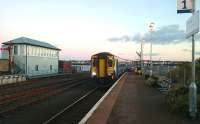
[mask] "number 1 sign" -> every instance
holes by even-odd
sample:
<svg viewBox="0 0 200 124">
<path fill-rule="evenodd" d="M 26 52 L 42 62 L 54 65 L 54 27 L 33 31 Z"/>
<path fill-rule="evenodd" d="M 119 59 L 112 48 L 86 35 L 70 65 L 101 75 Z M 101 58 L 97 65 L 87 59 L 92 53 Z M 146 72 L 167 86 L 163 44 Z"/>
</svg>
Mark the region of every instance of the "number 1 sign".
<svg viewBox="0 0 200 124">
<path fill-rule="evenodd" d="M 192 13 L 192 8 L 193 10 L 192 6 L 193 2 L 192 4 L 193 0 L 177 0 L 177 13 Z"/>
</svg>

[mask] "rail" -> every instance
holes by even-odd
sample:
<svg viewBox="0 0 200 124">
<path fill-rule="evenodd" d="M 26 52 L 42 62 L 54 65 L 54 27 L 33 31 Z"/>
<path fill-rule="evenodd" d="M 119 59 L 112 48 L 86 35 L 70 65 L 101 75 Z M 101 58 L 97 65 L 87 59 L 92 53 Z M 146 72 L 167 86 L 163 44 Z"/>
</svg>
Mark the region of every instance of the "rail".
<svg viewBox="0 0 200 124">
<path fill-rule="evenodd" d="M 0 111 L 0 115 L 2 115 L 9 112 L 23 107 L 42 100 L 50 97 L 51 96 L 61 93 L 69 89 L 73 88 L 82 84 L 84 84 L 85 81 L 83 81 L 79 79 L 80 80 L 75 80 L 67 83 L 63 85 L 64 84 L 55 83 L 54 89 L 48 87 L 42 88 L 40 88 L 21 94 L 20 93 L 16 95 L 17 94 L 12 95 L 8 97 L 6 97 L 0 98 L 5 100 L 1 100 L 0 104 L 1 104 L 1 108 L 2 110 Z M 18 102 L 15 106 L 7 107 L 6 106 L 9 102 L 10 103 L 17 102 L 17 100 L 19 100 Z M 25 99 L 25 98 L 29 98 L 30 99 Z M 5 106 L 2 106 L 2 105 L 6 105 Z M 24 102 L 21 102 L 22 101 Z"/>
<path fill-rule="evenodd" d="M 59 112 L 54 115 L 44 122 L 43 124 L 48 124 L 54 121 L 61 115 L 65 112 L 72 108 L 73 107 L 78 103 L 82 101 L 82 100 L 86 98 L 97 90 L 98 88 L 97 87 L 93 89 L 88 92 L 81 97 L 77 100 L 63 109 Z"/>
</svg>

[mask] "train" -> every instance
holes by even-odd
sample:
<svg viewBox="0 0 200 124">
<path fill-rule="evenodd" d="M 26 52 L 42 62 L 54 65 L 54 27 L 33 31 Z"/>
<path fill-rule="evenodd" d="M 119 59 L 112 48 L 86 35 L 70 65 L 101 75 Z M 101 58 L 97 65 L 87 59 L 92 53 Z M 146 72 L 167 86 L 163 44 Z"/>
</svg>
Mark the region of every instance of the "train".
<svg viewBox="0 0 200 124">
<path fill-rule="evenodd" d="M 90 71 L 91 77 L 92 78 L 103 84 L 104 83 L 108 84 L 108 81 L 112 81 L 116 79 L 125 72 L 129 70 L 130 69 L 130 65 L 131 61 L 129 60 L 123 59 L 108 52 L 100 52 L 102 53 L 98 53 L 91 56 L 91 67 Z"/>
</svg>

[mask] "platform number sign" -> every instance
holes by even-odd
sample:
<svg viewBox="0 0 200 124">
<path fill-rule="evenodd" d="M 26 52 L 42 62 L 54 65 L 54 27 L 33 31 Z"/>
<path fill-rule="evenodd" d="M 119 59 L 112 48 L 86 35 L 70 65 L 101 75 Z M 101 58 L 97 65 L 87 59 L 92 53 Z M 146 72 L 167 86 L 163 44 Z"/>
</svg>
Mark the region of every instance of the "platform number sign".
<svg viewBox="0 0 200 124">
<path fill-rule="evenodd" d="M 192 13 L 192 8 L 193 10 L 192 5 L 193 0 L 177 0 L 177 13 Z"/>
</svg>

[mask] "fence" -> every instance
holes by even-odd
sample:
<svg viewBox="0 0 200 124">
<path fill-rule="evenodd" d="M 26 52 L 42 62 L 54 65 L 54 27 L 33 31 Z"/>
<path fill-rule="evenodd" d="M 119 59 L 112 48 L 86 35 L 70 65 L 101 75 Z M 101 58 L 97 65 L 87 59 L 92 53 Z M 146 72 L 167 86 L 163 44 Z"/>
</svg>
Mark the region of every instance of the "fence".
<svg viewBox="0 0 200 124">
<path fill-rule="evenodd" d="M 26 79 L 25 75 L 3 75 L 5 76 L 0 76 L 0 85 L 3 85 L 8 84 L 21 82 L 26 81 Z"/>
</svg>

